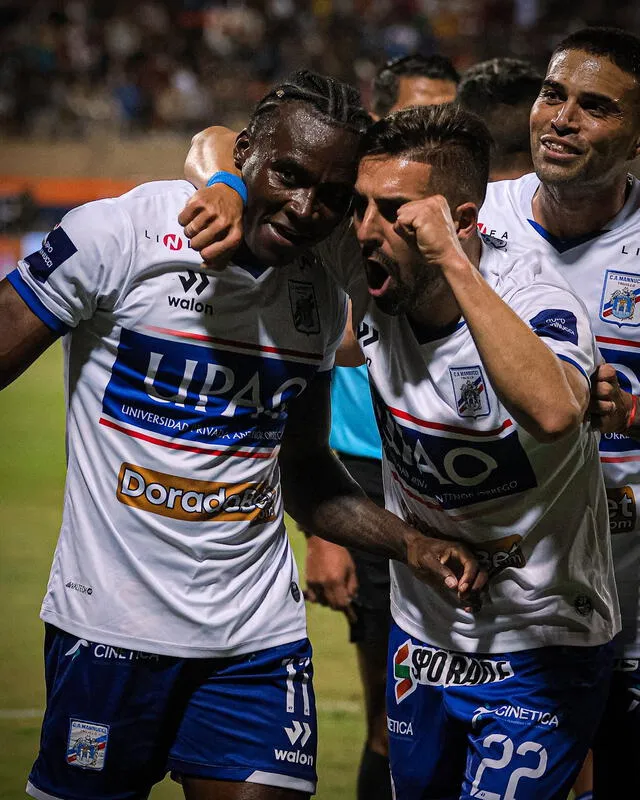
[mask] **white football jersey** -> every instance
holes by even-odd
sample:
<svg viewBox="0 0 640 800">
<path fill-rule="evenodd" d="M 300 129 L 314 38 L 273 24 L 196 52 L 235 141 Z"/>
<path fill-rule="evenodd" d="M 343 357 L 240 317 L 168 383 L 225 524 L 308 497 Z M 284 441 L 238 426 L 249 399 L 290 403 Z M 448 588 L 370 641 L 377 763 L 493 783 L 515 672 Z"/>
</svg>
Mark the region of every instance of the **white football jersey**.
<svg viewBox="0 0 640 800">
<path fill-rule="evenodd" d="M 523 248 L 540 250 L 546 262 L 552 263 L 586 305 L 600 351 L 604 359 L 616 368 L 623 389 L 640 395 L 640 307 L 635 307 L 640 293 L 640 181 L 629 177 L 629 197 L 619 214 L 599 233 L 576 241 L 557 241 L 533 220 L 531 201 L 540 183 L 534 173 L 515 180 L 489 184 L 487 198 L 480 212 L 480 230 L 506 241 L 514 254 Z M 624 629 L 617 640 L 620 656 L 640 658 L 640 522 L 637 503 L 640 497 L 640 442 L 622 434 L 604 434 L 600 443 L 600 454 L 607 490 L 609 517 L 615 570 Z"/>
<path fill-rule="evenodd" d="M 94 202 L 70 212 L 46 238 L 40 251 L 26 258 L 8 278 L 37 316 L 65 336 L 68 467 L 62 526 L 41 615 L 44 620 L 78 636 L 122 647 L 182 657 L 228 656 L 294 641 L 306 635 L 304 603 L 284 526 L 277 457 L 287 414 L 287 402 L 301 393 L 317 372 L 330 370 L 346 319 L 346 299 L 312 254 L 284 267 L 253 270 L 233 264 L 221 272 L 201 268 L 201 257 L 190 249 L 176 218 L 194 188 L 184 180 L 145 184 L 119 198 Z"/>
<path fill-rule="evenodd" d="M 521 428 L 501 403 L 487 380 L 486 371 L 466 323 L 461 322 L 453 333 L 433 341 L 421 341 L 405 316 L 387 316 L 370 303 L 358 334 L 369 367 L 376 413 L 383 441 L 386 507 L 414 525 L 469 542 L 479 553 L 490 574 L 487 596 L 479 613 L 466 613 L 451 597 L 419 582 L 406 566 L 392 561 L 392 614 L 403 630 L 436 646 L 466 652 L 506 652 L 551 645 L 596 645 L 610 640 L 620 627 L 608 532 L 606 499 L 598 457 L 598 436 L 585 425 L 552 444 L 541 444 Z M 484 243 L 480 269 L 489 284 L 559 357 L 576 366 L 587 383 L 598 358 L 586 311 L 557 274 L 534 256 L 515 261 L 502 250 Z"/>
</svg>

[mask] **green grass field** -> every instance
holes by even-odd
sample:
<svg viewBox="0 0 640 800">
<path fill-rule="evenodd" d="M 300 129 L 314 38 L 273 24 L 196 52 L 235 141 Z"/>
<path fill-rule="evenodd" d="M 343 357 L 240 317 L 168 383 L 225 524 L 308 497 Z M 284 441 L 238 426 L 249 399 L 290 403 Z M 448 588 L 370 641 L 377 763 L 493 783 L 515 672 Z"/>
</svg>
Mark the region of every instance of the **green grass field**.
<svg viewBox="0 0 640 800">
<path fill-rule="evenodd" d="M 2 603 L 0 618 L 0 642 L 4 642 L 0 664 L 0 800 L 17 800 L 25 797 L 23 790 L 30 766 L 37 750 L 41 710 L 44 705 L 42 650 L 43 628 L 38 616 L 60 521 L 64 474 L 64 418 L 61 350 L 58 344 L 13 385 L 0 394 L 0 596 Z M 361 695 L 353 648 L 347 643 L 346 623 L 340 616 L 324 609 L 312 608 L 309 614 L 310 637 L 315 646 L 316 691 L 319 709 L 320 739 L 318 760 L 320 783 L 317 797 L 321 800 L 353 800 L 355 776 L 363 739 Z M 179 799 L 183 793 L 168 779 L 151 793 L 153 800 Z M 302 537 L 292 530 L 292 540 L 300 561 Z"/>
</svg>

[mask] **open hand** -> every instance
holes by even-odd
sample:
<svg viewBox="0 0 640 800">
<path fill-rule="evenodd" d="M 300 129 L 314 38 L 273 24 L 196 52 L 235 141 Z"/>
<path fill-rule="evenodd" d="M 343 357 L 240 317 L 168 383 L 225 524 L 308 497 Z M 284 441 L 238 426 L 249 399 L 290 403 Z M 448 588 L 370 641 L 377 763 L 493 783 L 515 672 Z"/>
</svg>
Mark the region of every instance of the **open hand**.
<svg viewBox="0 0 640 800">
<path fill-rule="evenodd" d="M 306 600 L 345 612 L 350 619 L 353 614 L 351 603 L 357 591 L 358 586 L 354 562 L 348 550 L 341 546 L 311 535 L 307 540 L 306 575 L 307 588 L 305 594 Z"/>
</svg>

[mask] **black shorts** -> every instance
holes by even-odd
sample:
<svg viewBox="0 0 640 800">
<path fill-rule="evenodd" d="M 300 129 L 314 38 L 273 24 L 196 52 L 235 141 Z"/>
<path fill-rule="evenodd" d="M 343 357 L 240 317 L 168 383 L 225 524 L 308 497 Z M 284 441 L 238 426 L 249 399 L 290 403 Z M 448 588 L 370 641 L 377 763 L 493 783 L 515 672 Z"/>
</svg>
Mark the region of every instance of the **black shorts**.
<svg viewBox="0 0 640 800">
<path fill-rule="evenodd" d="M 350 552 L 354 560 L 358 582 L 358 593 L 352 604 L 356 615 L 356 620 L 350 624 L 350 642 L 355 643 L 372 643 L 386 646 L 390 624 L 390 589 L 389 562 L 386 558 L 359 550 L 350 547 Z M 384 509 L 384 496 L 382 482 L 381 462 L 375 459 L 364 458 L 338 453 L 339 458 L 352 476 L 362 488 L 370 499 Z"/>
</svg>

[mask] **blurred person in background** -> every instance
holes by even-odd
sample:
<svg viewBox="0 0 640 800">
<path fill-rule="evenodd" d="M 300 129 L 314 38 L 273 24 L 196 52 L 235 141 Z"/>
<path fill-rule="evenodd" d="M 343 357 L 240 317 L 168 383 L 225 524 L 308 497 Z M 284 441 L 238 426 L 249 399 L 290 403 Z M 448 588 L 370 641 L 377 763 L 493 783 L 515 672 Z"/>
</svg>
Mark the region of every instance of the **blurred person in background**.
<svg viewBox="0 0 640 800">
<path fill-rule="evenodd" d="M 493 141 L 491 152 L 490 181 L 516 178 L 533 171 L 529 130 L 529 117 L 532 105 L 539 93 L 543 75 L 531 63 L 520 59 L 506 58 L 494 58 L 471 67 L 462 74 L 458 87 L 456 99 L 461 105 L 479 115 L 489 128 Z"/>
<path fill-rule="evenodd" d="M 360 800 L 391 800 L 391 787 L 389 775 L 386 705 L 385 701 L 388 636 L 391 621 L 389 605 L 390 581 L 388 560 L 370 553 L 354 550 L 349 551 L 319 537 L 307 534 L 306 578 L 308 599 L 345 612 L 349 623 L 350 640 L 356 647 L 365 703 L 366 739 L 358 773 L 357 796 Z M 331 445 L 352 476 L 374 502 L 384 508 L 384 492 L 382 484 L 381 445 L 372 405 L 367 370 L 357 346 L 354 364 L 351 325 L 347 325 L 346 340 L 339 350 L 332 380 L 332 412 Z M 371 115 L 374 119 L 409 106 L 449 102 L 454 99 L 458 74 L 446 56 L 416 54 L 384 64 L 374 79 Z"/>
<path fill-rule="evenodd" d="M 427 56 L 413 54 L 387 62 L 378 72 L 373 81 L 371 108 L 372 118 L 377 119 L 399 109 L 419 105 L 432 105 L 454 101 L 460 76 L 452 63 L 447 57 L 438 54 Z"/>
<path fill-rule="evenodd" d="M 640 182 L 628 173 L 640 150 L 640 39 L 625 31 L 608 28 L 586 28 L 567 37 L 557 45 L 549 63 L 539 96 L 531 109 L 530 138 L 535 173 L 513 181 L 491 183 L 479 217 L 482 230 L 505 241 L 515 253 L 521 248 L 540 251 L 560 272 L 587 306 L 601 354 L 607 362 L 593 379 L 592 421 L 602 428 L 600 452 L 607 490 L 610 528 L 623 628 L 616 640 L 616 658 L 608 705 L 593 745 L 594 797 L 598 800 L 635 796 L 637 781 L 637 757 L 640 752 L 640 616 L 640 515 L 637 507 L 640 491 L 640 417 L 636 414 L 640 382 Z"/>
</svg>

